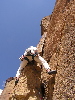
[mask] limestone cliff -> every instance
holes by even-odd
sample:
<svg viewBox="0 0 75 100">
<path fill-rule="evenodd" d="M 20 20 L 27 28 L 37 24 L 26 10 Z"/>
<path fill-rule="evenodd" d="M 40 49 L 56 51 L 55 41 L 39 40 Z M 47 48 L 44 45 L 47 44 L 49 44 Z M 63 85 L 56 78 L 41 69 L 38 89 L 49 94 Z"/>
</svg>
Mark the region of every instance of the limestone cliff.
<svg viewBox="0 0 75 100">
<path fill-rule="evenodd" d="M 57 74 L 55 75 L 48 75 L 43 67 L 43 69 L 42 69 L 37 66 L 36 62 L 27 65 L 23 71 L 19 80 L 19 81 L 15 87 L 15 80 L 13 80 L 7 83 L 6 86 L 3 91 L 1 97 L 0 95 L 0 100 L 41 100 L 41 98 L 44 97 L 42 100 L 75 100 L 75 60 L 74 62 L 75 58 L 75 0 L 57 0 L 52 14 L 42 19 L 41 24 L 41 32 L 42 38 L 41 38 L 39 43 L 37 46 L 37 47 L 39 50 L 40 55 L 44 57 L 47 61 L 51 67 L 52 69 L 56 69 L 57 70 Z"/>
</svg>

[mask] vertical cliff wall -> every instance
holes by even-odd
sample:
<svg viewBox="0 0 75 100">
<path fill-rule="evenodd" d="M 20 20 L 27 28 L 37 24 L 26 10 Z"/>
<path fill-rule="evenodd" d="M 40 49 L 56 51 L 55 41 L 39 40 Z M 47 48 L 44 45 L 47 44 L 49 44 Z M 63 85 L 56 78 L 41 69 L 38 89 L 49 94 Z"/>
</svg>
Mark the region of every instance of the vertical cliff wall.
<svg viewBox="0 0 75 100">
<path fill-rule="evenodd" d="M 43 68 L 41 69 L 36 63 L 36 62 L 27 65 L 23 71 L 20 78 L 16 86 L 15 83 L 15 79 L 6 84 L 6 86 L 3 91 L 1 97 L 0 95 L 0 100 L 74 100 L 75 98 L 75 60 L 74 62 L 75 56 L 75 34 L 75 0 L 57 0 L 53 12 L 50 16 L 44 17 L 41 22 L 41 32 L 42 38 L 41 38 L 39 43 L 37 46 L 38 49 L 41 56 L 43 56 L 47 61 L 52 69 L 58 70 L 56 75 L 49 75 L 47 74 L 45 69 Z M 42 98 L 43 97 L 45 98 Z"/>
<path fill-rule="evenodd" d="M 55 77 L 55 82 L 52 95 L 51 93 L 51 87 L 50 82 L 46 83 L 48 84 L 48 91 L 47 96 L 48 94 L 48 100 L 74 100 L 75 94 L 74 95 L 75 91 L 75 59 L 74 61 L 75 57 L 75 0 L 57 0 L 54 10 L 51 16 L 45 17 L 41 22 L 42 30 L 42 34 L 48 33 L 47 34 L 44 44 L 43 49 L 43 57 L 47 60 L 50 65 L 52 69 L 57 69 L 57 75 Z"/>
</svg>

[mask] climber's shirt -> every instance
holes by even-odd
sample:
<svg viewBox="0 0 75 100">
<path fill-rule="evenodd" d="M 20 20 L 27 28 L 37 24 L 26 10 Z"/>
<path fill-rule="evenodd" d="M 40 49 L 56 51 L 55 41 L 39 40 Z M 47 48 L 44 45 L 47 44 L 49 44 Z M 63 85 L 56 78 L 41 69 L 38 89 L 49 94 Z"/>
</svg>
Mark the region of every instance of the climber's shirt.
<svg viewBox="0 0 75 100">
<path fill-rule="evenodd" d="M 37 52 L 37 48 L 32 46 L 29 47 L 29 48 L 25 50 L 24 56 L 30 56 L 36 53 Z"/>
<path fill-rule="evenodd" d="M 28 60 L 27 56 L 32 56 L 33 61 L 34 59 L 34 58 L 37 54 L 38 56 L 37 48 L 32 46 L 29 47 L 31 48 L 26 49 L 25 53 L 24 54 L 25 57 L 23 58 L 29 62 L 29 58 Z"/>
</svg>

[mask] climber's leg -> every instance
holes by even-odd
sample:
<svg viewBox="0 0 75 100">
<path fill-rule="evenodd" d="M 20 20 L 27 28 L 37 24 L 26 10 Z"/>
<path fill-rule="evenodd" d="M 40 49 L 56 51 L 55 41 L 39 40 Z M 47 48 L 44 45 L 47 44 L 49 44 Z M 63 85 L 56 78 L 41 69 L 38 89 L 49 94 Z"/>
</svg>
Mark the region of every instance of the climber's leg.
<svg viewBox="0 0 75 100">
<path fill-rule="evenodd" d="M 34 60 L 40 64 L 40 65 L 44 65 L 43 66 L 46 70 L 49 69 L 50 69 L 50 68 L 46 60 L 43 60 L 45 59 L 40 56 L 36 56 L 35 55 Z"/>
<path fill-rule="evenodd" d="M 19 68 L 16 74 L 17 79 L 19 79 L 20 73 L 21 75 L 21 70 L 27 65 L 29 61 L 32 61 L 32 56 L 26 56 L 23 61 L 22 60 Z"/>
<path fill-rule="evenodd" d="M 40 56 L 36 56 L 35 55 L 34 60 L 40 64 L 40 65 L 44 65 L 42 66 L 47 70 L 48 74 L 56 74 L 58 72 L 56 70 L 52 70 L 51 72 L 51 67 L 50 69 L 49 65 L 45 59 Z"/>
<path fill-rule="evenodd" d="M 27 60 L 23 60 L 21 63 L 19 68 L 16 74 L 17 79 L 18 79 L 21 73 L 21 70 L 27 65 L 28 61 Z"/>
</svg>

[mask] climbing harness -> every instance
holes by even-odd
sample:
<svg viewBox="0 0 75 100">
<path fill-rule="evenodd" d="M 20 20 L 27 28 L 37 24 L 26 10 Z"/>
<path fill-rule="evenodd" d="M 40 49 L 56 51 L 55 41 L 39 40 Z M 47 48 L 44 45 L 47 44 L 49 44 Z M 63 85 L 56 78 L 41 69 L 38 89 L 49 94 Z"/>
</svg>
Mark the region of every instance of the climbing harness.
<svg viewBox="0 0 75 100">
<path fill-rule="evenodd" d="M 29 59 L 26 57 L 23 58 L 29 62 Z"/>
<path fill-rule="evenodd" d="M 34 57 L 39 54 L 36 52 L 34 53 L 36 54 L 32 54 L 31 51 L 32 50 L 28 51 L 26 56 L 32 56 L 32 61 L 34 61 Z M 23 58 L 28 61 L 29 62 L 30 62 L 28 58 L 26 57 Z"/>
</svg>

